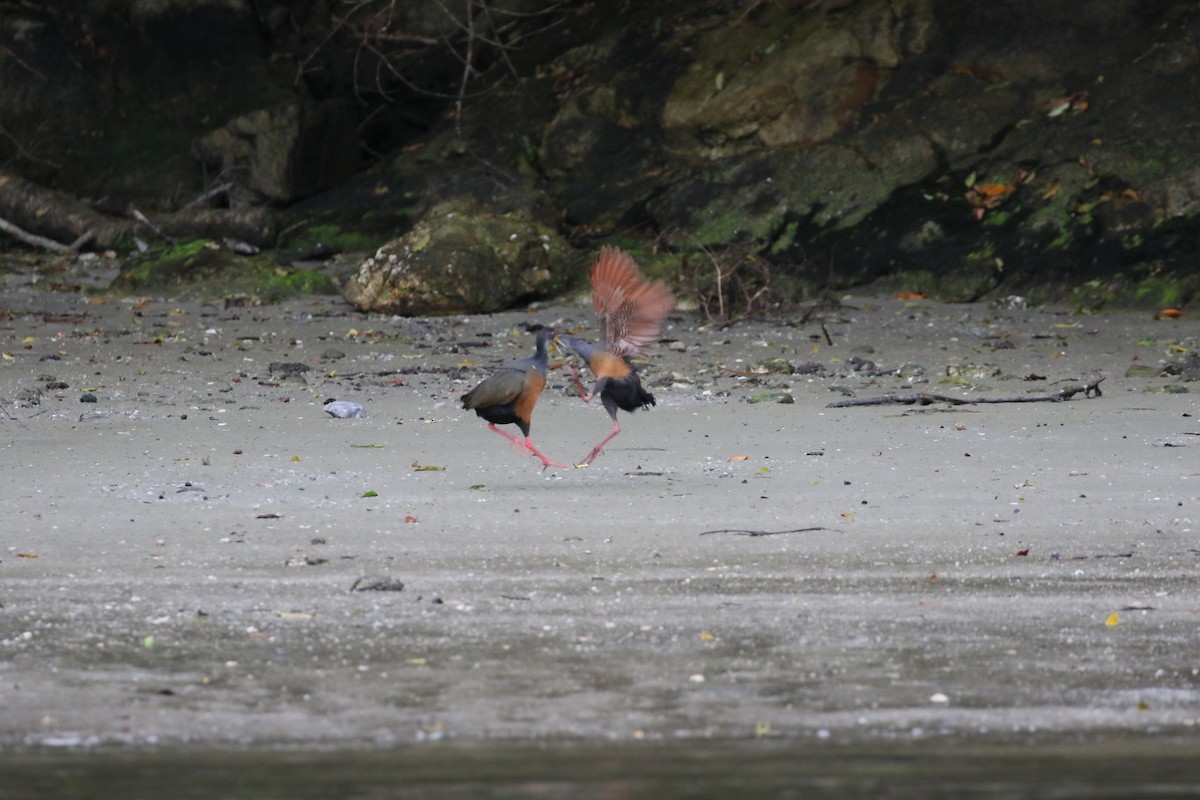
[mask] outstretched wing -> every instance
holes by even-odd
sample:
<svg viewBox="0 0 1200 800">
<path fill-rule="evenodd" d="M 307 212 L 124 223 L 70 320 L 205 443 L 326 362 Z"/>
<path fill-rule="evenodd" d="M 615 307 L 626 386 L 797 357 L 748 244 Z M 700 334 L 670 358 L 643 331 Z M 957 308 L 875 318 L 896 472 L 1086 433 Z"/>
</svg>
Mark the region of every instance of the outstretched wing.
<svg viewBox="0 0 1200 800">
<path fill-rule="evenodd" d="M 590 272 L 594 308 L 600 320 L 603 345 L 609 352 L 622 356 L 643 354 L 659 337 L 663 323 L 675 304 L 675 299 L 665 283 L 649 281 L 641 272 L 633 258 L 623 251 L 613 247 L 603 247 Z"/>
</svg>

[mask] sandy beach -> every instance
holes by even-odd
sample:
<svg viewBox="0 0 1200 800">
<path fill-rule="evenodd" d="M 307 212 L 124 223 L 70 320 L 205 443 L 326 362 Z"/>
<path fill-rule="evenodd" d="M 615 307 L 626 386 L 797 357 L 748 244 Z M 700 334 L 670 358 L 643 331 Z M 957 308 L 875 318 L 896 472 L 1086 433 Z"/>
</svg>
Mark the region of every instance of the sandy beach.
<svg viewBox="0 0 1200 800">
<path fill-rule="evenodd" d="M 1122 312 L 1090 315 L 845 295 L 836 308 L 722 326 L 679 312 L 641 373 L 658 406 L 621 419 L 622 433 L 586 468 L 542 470 L 461 408 L 457 398 L 501 363 L 533 353 L 532 325 L 596 335 L 589 308 L 573 302 L 486 317 L 423 319 L 364 317 L 331 296 L 257 307 L 159 299 L 99 301 L 10 282 L 0 323 L 4 532 L 0 538 L 0 746 L 9 750 L 150 745 L 377 747 L 432 740 L 637 742 L 703 739 L 862 742 L 1147 736 L 1189 740 L 1200 718 L 1200 551 L 1195 524 L 1200 492 L 1195 386 L 1162 369 L 1197 347 L 1194 321 Z M 603 408 L 583 405 L 564 372 L 555 370 L 534 414 L 533 439 L 551 457 L 573 464 L 610 430 Z M 1051 402 L 826 407 L 835 401 L 924 392 L 969 399 L 1047 395 L 1103 377 L 1102 394 Z M 328 398 L 361 403 L 366 417 L 338 420 L 322 410 Z"/>
</svg>

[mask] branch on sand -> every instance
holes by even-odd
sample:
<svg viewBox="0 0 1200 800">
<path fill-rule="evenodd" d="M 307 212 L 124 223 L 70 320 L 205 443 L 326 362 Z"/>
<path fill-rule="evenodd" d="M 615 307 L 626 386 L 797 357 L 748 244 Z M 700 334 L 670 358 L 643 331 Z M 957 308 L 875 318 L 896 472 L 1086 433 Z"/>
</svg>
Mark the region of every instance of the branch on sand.
<svg viewBox="0 0 1200 800">
<path fill-rule="evenodd" d="M 1099 378 L 1081 385 L 1072 385 L 1053 393 L 1024 395 L 1009 397 L 968 399 L 924 392 L 903 395 L 893 394 L 870 398 L 859 398 L 829 403 L 826 408 L 838 408 L 862 406 L 899 405 L 931 405 L 937 403 L 944 403 L 952 405 L 966 405 L 1012 403 L 1049 402 L 1063 402 L 1082 392 L 1086 398 L 1100 397 L 1102 393 L 1099 385 L 1105 378 Z"/>
</svg>

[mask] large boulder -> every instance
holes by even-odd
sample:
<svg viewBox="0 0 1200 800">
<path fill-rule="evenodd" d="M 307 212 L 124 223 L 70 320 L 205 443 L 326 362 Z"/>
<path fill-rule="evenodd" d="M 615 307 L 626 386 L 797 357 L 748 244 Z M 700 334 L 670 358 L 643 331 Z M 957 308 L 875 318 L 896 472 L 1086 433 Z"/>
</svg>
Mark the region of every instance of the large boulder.
<svg viewBox="0 0 1200 800">
<path fill-rule="evenodd" d="M 579 274 L 569 268 L 571 249 L 554 228 L 522 213 L 499 214 L 466 195 L 434 205 L 405 235 L 385 245 L 364 261 L 343 288 L 346 299 L 361 310 L 404 315 L 434 315 L 497 312 L 521 303 L 561 294 Z"/>
</svg>

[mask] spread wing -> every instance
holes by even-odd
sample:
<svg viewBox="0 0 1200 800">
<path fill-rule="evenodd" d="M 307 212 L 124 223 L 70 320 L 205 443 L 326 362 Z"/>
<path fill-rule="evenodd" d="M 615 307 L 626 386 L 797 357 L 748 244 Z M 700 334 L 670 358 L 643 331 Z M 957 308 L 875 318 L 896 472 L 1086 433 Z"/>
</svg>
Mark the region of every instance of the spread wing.
<svg viewBox="0 0 1200 800">
<path fill-rule="evenodd" d="M 610 352 L 622 356 L 643 354 L 647 348 L 658 340 L 664 321 L 675 305 L 675 299 L 665 283 L 649 281 L 641 272 L 633 258 L 621 250 L 613 247 L 603 247 L 590 272 L 594 308 L 600 320 L 603 346 Z"/>
</svg>

